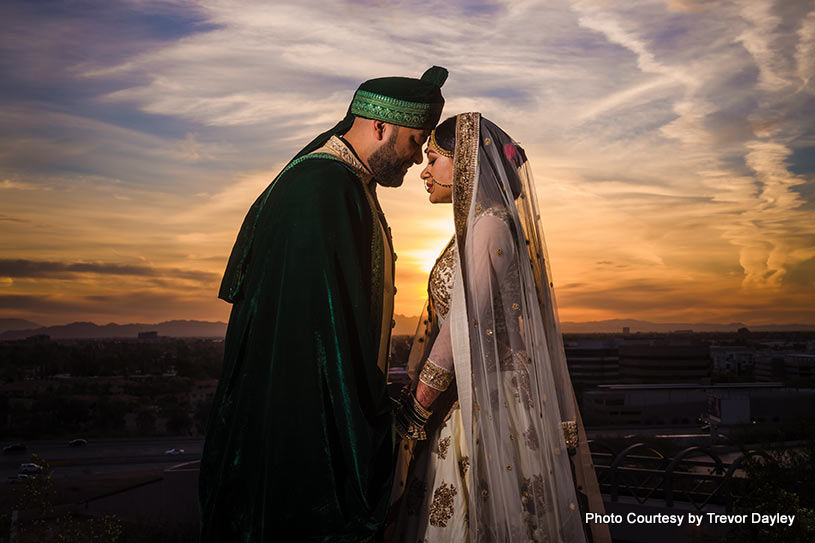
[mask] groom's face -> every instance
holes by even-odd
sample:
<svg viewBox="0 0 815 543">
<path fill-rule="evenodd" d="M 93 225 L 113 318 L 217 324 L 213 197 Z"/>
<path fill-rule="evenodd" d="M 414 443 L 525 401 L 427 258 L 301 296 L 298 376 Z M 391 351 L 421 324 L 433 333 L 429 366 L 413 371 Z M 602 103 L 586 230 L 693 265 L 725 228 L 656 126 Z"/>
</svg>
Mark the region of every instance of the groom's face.
<svg viewBox="0 0 815 543">
<path fill-rule="evenodd" d="M 397 187 L 402 185 L 404 177 L 411 166 L 422 162 L 422 147 L 430 134 L 428 130 L 415 129 L 388 124 L 386 137 L 378 149 L 372 153 L 369 159 L 369 165 L 378 182 L 384 186 Z"/>
</svg>

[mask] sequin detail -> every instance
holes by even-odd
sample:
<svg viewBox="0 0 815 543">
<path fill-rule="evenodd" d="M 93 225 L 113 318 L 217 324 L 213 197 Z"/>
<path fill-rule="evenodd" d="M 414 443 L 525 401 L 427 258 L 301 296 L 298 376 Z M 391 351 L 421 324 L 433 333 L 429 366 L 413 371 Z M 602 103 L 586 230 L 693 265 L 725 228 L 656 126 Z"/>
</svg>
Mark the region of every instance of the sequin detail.
<svg viewBox="0 0 815 543">
<path fill-rule="evenodd" d="M 437 260 L 432 269 L 429 277 L 428 286 L 428 293 L 434 307 L 442 319 L 446 318 L 449 311 L 451 295 L 454 278 L 454 268 L 457 258 L 455 239 L 453 237 Z"/>
<path fill-rule="evenodd" d="M 511 350 L 500 360 L 500 368 L 502 371 L 521 370 L 525 371 L 530 361 L 528 354 L 524 351 L 519 351 Z"/>
<path fill-rule="evenodd" d="M 373 174 L 354 154 L 338 137 L 332 136 L 323 146 L 315 152 L 326 152 L 334 155 L 353 168 L 358 177 L 366 184 L 370 182 L 373 178 Z"/>
<path fill-rule="evenodd" d="M 470 465 L 470 460 L 468 456 L 464 456 L 458 461 L 459 467 L 459 471 L 463 479 L 465 477 Z"/>
<path fill-rule="evenodd" d="M 481 498 L 485 500 L 486 500 L 489 495 L 490 495 L 489 486 L 487 485 L 487 481 L 481 480 L 479 481 L 478 482 L 478 486 L 481 490 Z"/>
<path fill-rule="evenodd" d="M 578 430 L 576 421 L 562 421 L 561 425 L 565 441 L 567 448 L 573 448 L 577 447 L 578 441 Z"/>
<path fill-rule="evenodd" d="M 456 142 L 454 158 L 453 175 L 454 184 L 453 193 L 454 221 L 459 249 L 465 246 L 467 219 L 472 200 L 477 164 L 478 149 L 480 126 L 480 113 L 475 112 L 459 114 L 456 119 Z"/>
<path fill-rule="evenodd" d="M 429 358 L 423 367 L 419 377 L 420 381 L 429 387 L 442 392 L 448 388 L 455 376 L 454 372 L 441 367 L 436 364 Z"/>
<path fill-rule="evenodd" d="M 537 434 L 534 427 L 529 427 L 523 434 L 527 447 L 532 450 L 539 450 L 539 442 Z"/>
<path fill-rule="evenodd" d="M 480 204 L 476 204 L 476 217 L 479 218 L 483 216 L 492 216 L 497 218 L 503 221 L 508 225 L 513 225 L 512 217 L 506 209 L 502 207 L 494 207 L 483 208 Z"/>
<path fill-rule="evenodd" d="M 547 506 L 545 498 L 545 491 L 542 475 L 538 474 L 530 478 L 524 478 L 521 489 L 521 500 L 524 511 L 522 515 L 522 520 L 527 531 L 528 536 L 533 540 L 538 541 L 542 539 L 543 532 L 538 525 L 538 519 L 543 519 Z"/>
<path fill-rule="evenodd" d="M 451 484 L 446 484 L 443 480 L 441 484 L 435 491 L 432 502 L 429 509 L 429 522 L 432 526 L 441 527 L 446 527 L 454 511 L 453 503 L 457 492 L 456 488 Z"/>
<path fill-rule="evenodd" d="M 528 371 L 524 368 L 516 368 L 511 380 L 514 398 L 520 403 L 530 408 L 534 408 L 534 404 L 531 391 L 530 379 Z"/>
<path fill-rule="evenodd" d="M 545 503 L 543 478 L 541 474 L 537 474 L 532 477 L 524 479 L 521 490 L 521 497 L 522 503 L 526 511 L 534 512 L 535 510 L 542 511 Z"/>
<path fill-rule="evenodd" d="M 447 437 L 442 439 L 437 442 L 436 448 L 434 452 L 442 459 L 446 459 L 446 458 L 451 441 L 451 437 Z"/>
</svg>

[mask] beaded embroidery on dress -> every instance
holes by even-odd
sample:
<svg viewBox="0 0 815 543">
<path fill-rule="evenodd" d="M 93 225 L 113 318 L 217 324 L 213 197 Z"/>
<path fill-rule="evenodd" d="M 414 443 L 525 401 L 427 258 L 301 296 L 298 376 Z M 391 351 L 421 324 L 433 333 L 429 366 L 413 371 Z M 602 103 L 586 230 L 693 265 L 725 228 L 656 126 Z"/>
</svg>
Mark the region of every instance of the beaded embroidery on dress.
<svg viewBox="0 0 815 543">
<path fill-rule="evenodd" d="M 447 246 L 437 260 L 431 271 L 428 286 L 428 293 L 440 320 L 445 320 L 449 310 L 452 289 L 453 287 L 454 267 L 456 260 L 456 250 L 455 239 L 451 239 Z"/>
</svg>

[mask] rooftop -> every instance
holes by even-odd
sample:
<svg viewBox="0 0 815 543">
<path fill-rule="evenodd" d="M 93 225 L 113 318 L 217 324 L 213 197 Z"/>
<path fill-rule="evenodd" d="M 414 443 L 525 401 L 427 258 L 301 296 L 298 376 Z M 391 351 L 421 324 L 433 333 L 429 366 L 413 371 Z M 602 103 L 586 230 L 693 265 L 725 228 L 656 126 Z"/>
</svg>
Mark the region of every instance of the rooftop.
<svg viewBox="0 0 815 543">
<path fill-rule="evenodd" d="M 598 389 L 611 390 L 638 390 L 661 389 L 694 389 L 703 388 L 707 389 L 714 388 L 780 388 L 785 385 L 780 382 L 745 382 L 741 383 L 723 383 L 711 384 L 689 383 L 640 384 L 612 384 L 598 385 Z"/>
</svg>

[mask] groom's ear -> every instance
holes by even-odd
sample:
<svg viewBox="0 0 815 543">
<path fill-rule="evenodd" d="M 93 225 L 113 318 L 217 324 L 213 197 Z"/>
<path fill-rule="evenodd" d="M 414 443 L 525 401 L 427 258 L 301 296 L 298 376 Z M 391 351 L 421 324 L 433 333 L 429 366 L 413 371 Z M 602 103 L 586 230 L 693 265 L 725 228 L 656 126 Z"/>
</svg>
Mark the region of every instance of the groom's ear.
<svg viewBox="0 0 815 543">
<path fill-rule="evenodd" d="M 382 141 L 385 137 L 386 127 L 386 123 L 382 121 L 377 120 L 373 120 L 372 127 L 373 135 L 376 141 Z"/>
</svg>

